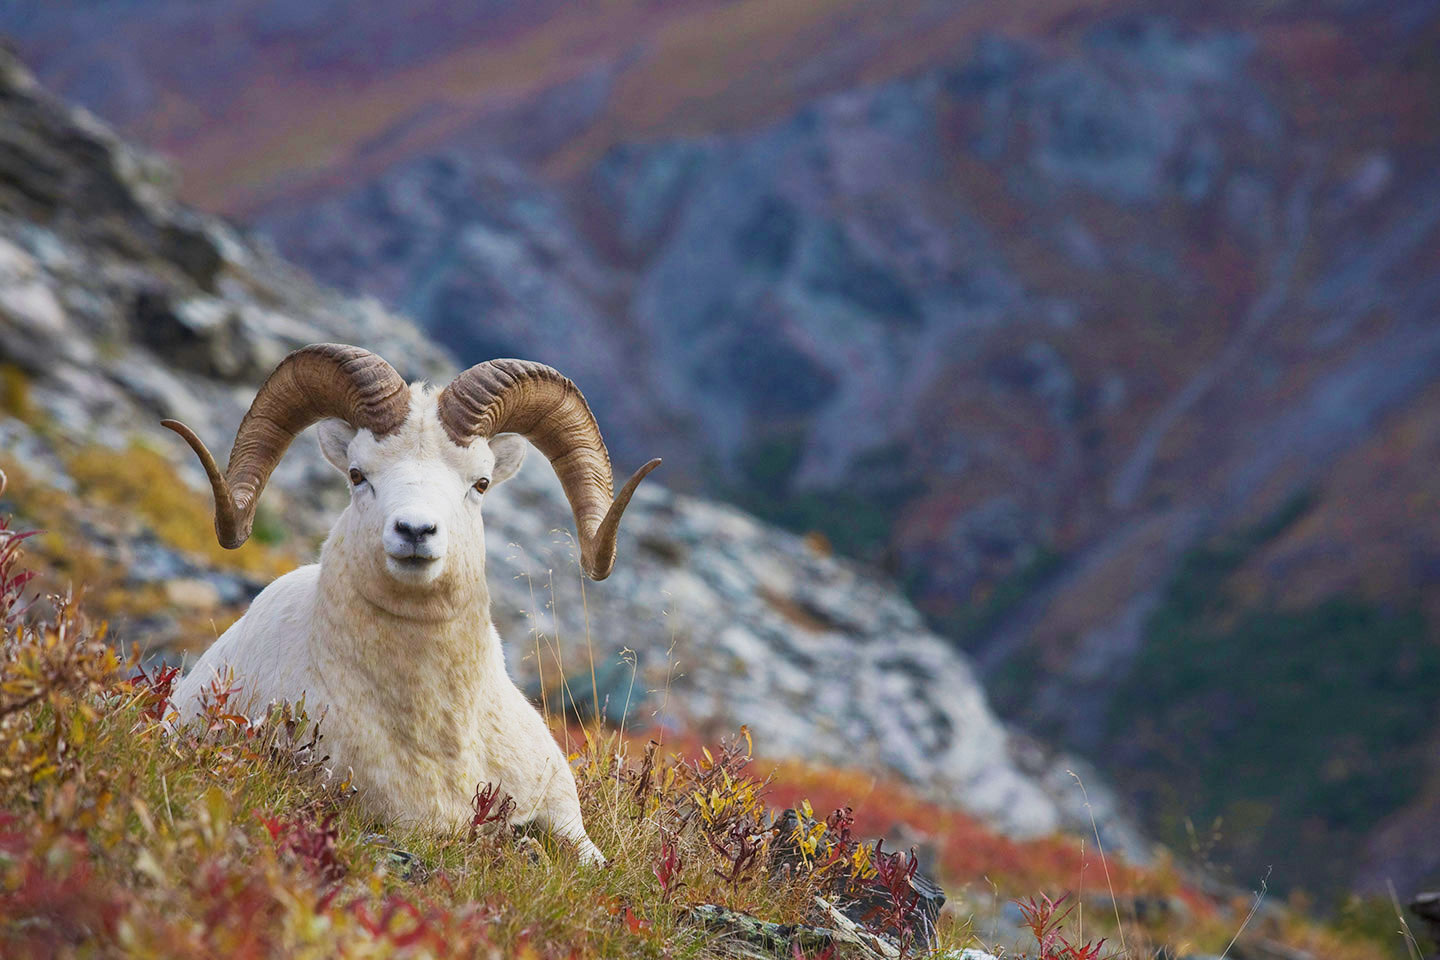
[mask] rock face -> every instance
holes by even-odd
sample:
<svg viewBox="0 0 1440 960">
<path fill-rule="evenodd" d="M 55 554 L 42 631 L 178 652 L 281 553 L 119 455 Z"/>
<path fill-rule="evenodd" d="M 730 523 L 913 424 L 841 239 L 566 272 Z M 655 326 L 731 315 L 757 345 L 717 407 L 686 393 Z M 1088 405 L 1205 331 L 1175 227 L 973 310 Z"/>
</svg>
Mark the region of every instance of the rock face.
<svg viewBox="0 0 1440 960">
<path fill-rule="evenodd" d="M 748 723 L 763 751 L 893 772 L 1020 835 L 1047 832 L 1069 822 L 1030 753 L 993 715 L 968 661 L 934 633 L 893 587 L 860 567 L 739 511 L 646 485 L 627 514 L 618 569 L 604 584 L 582 585 L 572 549 L 570 512 L 550 468 L 534 453 L 521 475 L 496 491 L 485 511 L 494 609 L 516 675 L 537 680 L 548 669 L 547 696 L 559 698 L 558 677 L 589 684 L 588 657 L 595 656 L 602 711 L 630 723 L 724 732 Z M 0 367 L 26 384 L 24 410 L 5 408 L 1 463 L 16 480 L 63 495 L 79 489 L 80 451 L 98 447 L 122 458 L 136 441 L 162 452 L 191 487 L 206 489 L 188 451 L 157 424 L 161 417 L 181 417 L 222 450 L 260 379 L 287 350 L 313 340 L 339 340 L 372 346 L 407 376 L 448 380 L 457 367 L 409 323 L 371 301 L 347 299 L 315 285 L 226 224 L 176 204 L 163 165 L 117 139 L 95 120 L 50 98 L 9 54 L 0 57 Z M 265 581 L 164 541 L 124 505 L 90 518 L 88 547 L 125 567 L 121 590 L 163 589 L 164 609 L 151 621 L 120 621 L 116 629 L 136 643 L 193 643 L 163 611 L 241 607 Z M 345 484 L 321 459 L 314 443 L 302 438 L 292 449 L 264 495 L 292 545 L 308 550 L 343 503 Z M 1106 818 L 1113 843 L 1143 851 L 1122 817 Z"/>
<path fill-rule="evenodd" d="M 554 681 L 562 668 L 583 697 L 590 692 L 584 616 L 608 689 L 600 694 L 604 712 L 675 729 L 726 730 L 745 722 L 765 749 L 841 765 L 855 763 L 899 773 L 1024 834 L 1047 832 L 1061 825 L 1055 803 L 1014 761 L 994 762 L 1010 754 L 1009 735 L 992 715 L 973 671 L 890 585 L 874 580 L 851 564 L 818 553 L 798 537 L 759 523 L 735 509 L 658 489 L 638 494 L 625 519 L 627 541 L 623 562 L 604 584 L 582 586 L 574 553 L 569 512 L 542 457 L 535 457 L 487 506 L 487 542 L 497 624 L 516 649 L 510 663 L 528 676 L 541 664 Z M 620 645 L 632 649 L 636 670 L 602 670 Z M 549 649 L 556 634 L 569 639 L 560 664 Z M 541 634 L 536 661 L 534 632 Z"/>
<path fill-rule="evenodd" d="M 158 416 L 183 418 L 208 435 L 224 435 L 237 425 L 248 386 L 260 380 L 288 351 L 304 343 L 336 338 L 362 341 L 390 357 L 407 377 L 421 378 L 451 369 L 451 360 L 420 333 L 371 301 L 342 298 L 321 288 L 218 218 L 203 216 L 175 202 L 171 172 L 159 159 L 123 142 L 87 112 L 69 109 L 42 89 L 12 54 L 0 56 L 0 265 L 0 332 L 4 359 L 29 381 L 29 402 L 43 410 L 68 437 L 122 445 L 132 431 L 148 432 Z M 301 479 L 303 469 L 285 469 L 292 481 Z"/>
</svg>

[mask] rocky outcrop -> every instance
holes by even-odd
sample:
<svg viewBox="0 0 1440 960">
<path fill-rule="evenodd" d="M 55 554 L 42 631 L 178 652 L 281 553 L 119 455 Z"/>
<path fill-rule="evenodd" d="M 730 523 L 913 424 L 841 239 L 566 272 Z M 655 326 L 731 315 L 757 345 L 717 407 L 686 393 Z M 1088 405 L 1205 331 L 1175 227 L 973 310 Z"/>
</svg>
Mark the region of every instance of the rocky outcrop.
<svg viewBox="0 0 1440 960">
<path fill-rule="evenodd" d="M 565 670 L 584 696 L 590 680 L 585 657 L 595 651 L 607 689 L 601 693 L 602 712 L 676 729 L 724 730 L 747 724 L 764 750 L 892 770 L 1028 835 L 1060 826 L 1056 804 L 1012 762 L 996 764 L 996 758 L 1010 756 L 1009 735 L 990 712 L 974 673 L 891 586 L 869 576 L 852 564 L 825 555 L 799 537 L 763 525 L 735 509 L 663 490 L 638 494 L 627 515 L 624 561 L 603 585 L 581 584 L 565 505 L 542 458 L 533 458 L 515 480 L 497 490 L 487 509 L 487 536 L 498 623 L 516 649 L 509 662 L 522 673 Z M 618 670 L 604 669 L 621 646 L 633 662 Z M 558 635 L 563 657 L 551 651 Z"/>
<path fill-rule="evenodd" d="M 1409 904 L 1409 909 L 1421 922 L 1423 926 L 1423 931 L 1433 943 L 1440 944 L 1440 892 L 1428 891 L 1416 895 Z"/>
<path fill-rule="evenodd" d="M 764 752 L 893 772 L 1018 834 L 1031 835 L 1065 826 L 1064 808 L 991 710 L 968 662 L 935 634 L 892 585 L 818 544 L 767 526 L 740 511 L 646 485 L 627 514 L 620 566 L 604 584 L 582 584 L 570 536 L 571 515 L 553 475 L 537 455 L 516 478 L 496 491 L 486 510 L 494 608 L 516 674 L 546 682 L 544 696 L 560 698 L 559 677 L 583 689 L 593 655 L 600 712 L 619 722 L 712 732 L 748 724 Z M 349 299 L 317 286 L 227 224 L 176 204 L 163 165 L 120 141 L 94 119 L 54 101 L 8 55 L 0 60 L 0 365 L 25 384 L 24 411 L 8 406 L 0 423 L 0 467 L 19 466 L 29 484 L 63 494 L 76 490 L 74 448 L 94 446 L 120 457 L 137 441 L 166 454 L 181 481 L 206 489 L 188 451 L 157 425 L 161 417 L 182 417 L 221 449 L 242 416 L 259 378 L 291 347 L 315 340 L 340 340 L 372 346 L 410 377 L 449 378 L 457 367 L 411 325 L 372 301 Z M 166 543 L 122 505 L 86 516 L 87 544 L 124 569 L 123 590 L 163 587 L 166 605 L 147 620 L 116 623 L 125 639 L 155 647 L 187 643 L 171 613 L 178 608 L 241 607 L 265 581 Z M 265 495 L 291 544 L 308 551 L 345 498 L 345 485 L 321 459 L 313 443 L 294 446 Z M 1113 819 L 1114 843 L 1138 845 L 1119 817 Z"/>
<path fill-rule="evenodd" d="M 326 291 L 218 218 L 202 215 L 175 202 L 171 170 L 157 158 L 121 140 L 89 113 L 67 107 L 39 87 L 12 53 L 0 54 L 0 294 L 0 337 L 4 361 L 28 383 L 28 400 L 70 438 L 122 446 L 135 431 L 145 434 L 157 417 L 182 417 L 208 435 L 224 434 L 238 423 L 245 391 L 296 345 L 327 339 L 357 339 L 390 356 L 407 376 L 420 378 L 451 369 L 449 358 L 420 333 L 371 301 L 344 298 Z M 292 483 L 304 471 L 291 468 Z"/>
</svg>

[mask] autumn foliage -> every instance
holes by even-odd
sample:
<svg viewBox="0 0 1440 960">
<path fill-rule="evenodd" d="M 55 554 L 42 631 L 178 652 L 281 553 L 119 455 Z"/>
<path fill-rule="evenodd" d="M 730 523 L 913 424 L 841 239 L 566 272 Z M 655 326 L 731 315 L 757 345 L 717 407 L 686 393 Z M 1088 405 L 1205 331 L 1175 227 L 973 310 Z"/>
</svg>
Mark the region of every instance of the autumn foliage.
<svg viewBox="0 0 1440 960">
<path fill-rule="evenodd" d="M 715 745 L 676 746 L 583 730 L 573 763 L 587 827 L 610 864 L 588 867 L 548 835 L 512 831 L 513 800 L 494 784 L 475 784 L 472 822 L 448 833 L 369 821 L 354 802 L 348 775 L 327 763 L 323 718 L 310 718 L 304 703 L 271 705 L 262 717 L 237 710 L 243 681 L 226 675 L 211 683 L 200 718 L 178 729 L 169 701 L 179 671 L 121 654 L 72 594 L 33 597 L 20 562 L 26 539 L 0 524 L 0 957 L 104 956 L 197 958 L 688 957 L 730 955 L 736 934 L 700 921 L 703 907 L 718 906 L 785 932 L 816 921 L 824 904 L 846 907 L 866 935 L 881 935 L 904 955 L 921 955 L 936 934 L 941 951 L 978 944 L 972 902 L 956 898 L 936 931 L 914 886 L 921 860 L 912 849 L 893 850 L 871 839 L 907 822 L 935 837 L 939 873 L 964 885 L 988 860 L 993 889 L 1035 893 L 1019 905 L 1036 942 L 1017 951 L 1040 960 L 1105 960 L 1104 942 L 1072 936 L 1066 890 L 1085 878 L 1086 856 L 1072 839 L 1017 844 L 994 836 L 973 820 L 895 785 L 798 764 L 762 765 L 746 730 Z M 769 946 L 777 957 L 845 957 L 845 948 L 812 935 Z M 1175 888 L 1175 879 L 1116 864 L 1112 872 L 1125 891 Z"/>
</svg>

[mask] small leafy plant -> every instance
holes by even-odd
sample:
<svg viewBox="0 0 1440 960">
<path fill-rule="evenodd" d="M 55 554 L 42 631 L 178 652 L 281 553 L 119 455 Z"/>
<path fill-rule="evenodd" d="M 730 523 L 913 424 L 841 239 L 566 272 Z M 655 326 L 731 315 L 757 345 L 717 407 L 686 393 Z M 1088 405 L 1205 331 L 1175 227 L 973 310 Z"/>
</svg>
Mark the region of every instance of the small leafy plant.
<svg viewBox="0 0 1440 960">
<path fill-rule="evenodd" d="M 1020 909 L 1025 925 L 1035 939 L 1038 950 L 1036 960 L 1101 960 L 1105 940 L 1074 942 L 1067 938 L 1063 929 L 1075 908 L 1075 902 L 1067 902 L 1069 894 L 1054 899 L 1041 892 L 1038 899 L 1034 897 L 1014 901 Z"/>
<path fill-rule="evenodd" d="M 487 783 L 483 785 L 478 785 L 472 802 L 473 812 L 469 829 L 468 839 L 471 843 L 483 832 L 493 832 L 508 824 L 516 806 L 514 799 L 508 794 L 503 794 L 497 784 Z"/>
</svg>

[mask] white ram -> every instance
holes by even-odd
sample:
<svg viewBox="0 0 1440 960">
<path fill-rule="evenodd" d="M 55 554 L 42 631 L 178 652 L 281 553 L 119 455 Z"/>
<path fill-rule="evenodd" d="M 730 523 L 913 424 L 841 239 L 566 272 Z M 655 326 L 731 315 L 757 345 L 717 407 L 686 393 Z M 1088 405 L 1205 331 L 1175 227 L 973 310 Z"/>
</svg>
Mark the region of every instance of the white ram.
<svg viewBox="0 0 1440 960">
<path fill-rule="evenodd" d="M 258 595 L 244 616 L 214 643 L 179 685 L 172 701 L 183 720 L 195 717 L 209 683 L 230 670 L 251 708 L 303 697 L 312 716 L 323 711 L 324 748 L 340 771 L 348 768 L 362 804 L 387 821 L 450 827 L 468 823 L 476 786 L 493 783 L 516 800 L 513 825 L 533 822 L 574 843 L 587 860 L 604 860 L 584 830 L 571 768 L 540 715 L 509 678 L 489 608 L 481 508 L 485 491 L 519 469 L 527 439 L 549 458 L 573 507 L 584 573 L 598 581 L 613 567 L 618 522 L 639 481 L 660 462 L 654 459 L 636 472 L 613 500 L 610 460 L 590 408 L 575 385 L 549 366 L 517 360 L 495 360 L 470 368 L 443 390 L 407 384 L 386 361 L 357 347 L 318 343 L 288 355 L 262 386 L 240 427 L 224 473 L 192 430 L 177 421 L 166 421 L 199 455 L 215 492 L 217 533 L 223 546 L 236 548 L 248 538 L 263 485 L 298 432 L 316 422 L 323 454 L 351 483 L 351 502 L 337 520 L 315 563 L 278 578 Z"/>
</svg>

